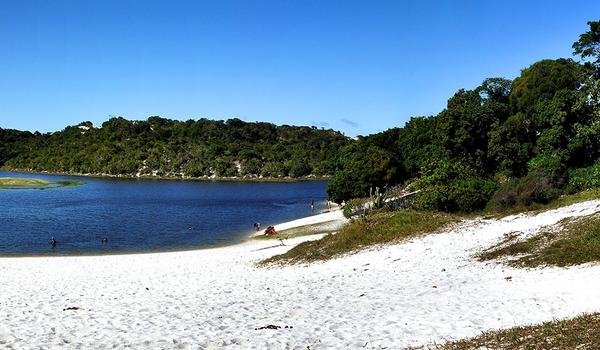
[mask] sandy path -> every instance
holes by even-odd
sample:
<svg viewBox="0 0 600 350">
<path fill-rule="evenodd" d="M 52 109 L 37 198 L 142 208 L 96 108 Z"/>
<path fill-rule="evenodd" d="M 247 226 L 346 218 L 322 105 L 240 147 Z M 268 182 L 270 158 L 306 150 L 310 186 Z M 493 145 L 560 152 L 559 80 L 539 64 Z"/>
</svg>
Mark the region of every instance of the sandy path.
<svg viewBox="0 0 600 350">
<path fill-rule="evenodd" d="M 519 270 L 492 263 L 480 263 L 472 260 L 472 254 L 498 241 L 504 233 L 537 229 L 553 224 L 566 217 L 584 215 L 600 211 L 600 201 L 591 201 L 543 213 L 533 217 L 519 216 L 496 220 L 468 221 L 450 230 L 399 244 L 307 266 L 261 269 L 254 268 L 255 261 L 289 249 L 289 245 L 311 238 L 305 237 L 287 241 L 288 246 L 262 249 L 273 245 L 273 241 L 251 241 L 237 246 L 195 251 L 152 254 L 87 257 L 27 258 L 0 258 L 0 348 L 17 349 L 59 348 L 76 349 L 132 348 L 137 349 L 213 349 L 315 349 L 398 348 L 475 335 L 484 330 L 572 316 L 587 311 L 600 311 L 600 266 Z M 254 330 L 271 324 L 290 328 Z"/>
</svg>

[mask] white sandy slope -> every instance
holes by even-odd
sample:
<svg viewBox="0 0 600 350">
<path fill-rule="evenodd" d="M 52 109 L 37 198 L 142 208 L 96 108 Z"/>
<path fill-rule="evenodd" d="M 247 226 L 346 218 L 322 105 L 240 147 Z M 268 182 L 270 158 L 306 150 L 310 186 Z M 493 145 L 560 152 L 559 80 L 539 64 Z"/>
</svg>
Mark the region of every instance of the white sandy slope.
<svg viewBox="0 0 600 350">
<path fill-rule="evenodd" d="M 343 212 L 340 210 L 333 210 L 331 211 L 322 213 L 286 222 L 274 225 L 277 232 L 280 232 L 291 229 L 311 225 L 322 224 L 335 229 L 344 225 L 348 220 L 343 216 Z M 262 227 L 260 231 L 253 234 L 253 236 L 259 236 L 264 234 L 266 227 Z"/>
<path fill-rule="evenodd" d="M 260 269 L 253 265 L 258 260 L 290 248 L 276 245 L 271 241 L 251 241 L 240 245 L 207 250 L 154 254 L 88 257 L 0 258 L 0 348 L 17 349 L 57 348 L 76 349 L 132 348 L 137 349 L 308 349 L 397 349 L 475 335 L 485 330 L 539 322 L 600 310 L 600 266 L 519 270 L 494 263 L 479 263 L 471 256 L 498 241 L 504 234 L 514 231 L 533 231 L 567 217 L 586 215 L 600 210 L 600 201 L 590 201 L 529 217 L 524 215 L 497 220 L 479 220 L 467 221 L 452 229 L 399 244 L 306 266 Z M 254 330 L 270 324 L 290 328 Z M 62 310 L 78 306 L 80 310 Z M 294 242 L 310 239 L 303 236 Z"/>
</svg>

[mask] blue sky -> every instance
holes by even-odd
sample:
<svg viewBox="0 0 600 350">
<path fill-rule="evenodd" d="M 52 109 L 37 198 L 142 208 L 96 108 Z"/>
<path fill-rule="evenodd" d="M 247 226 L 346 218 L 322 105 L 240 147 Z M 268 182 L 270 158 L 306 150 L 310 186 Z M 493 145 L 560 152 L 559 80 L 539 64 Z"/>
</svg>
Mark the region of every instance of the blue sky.
<svg viewBox="0 0 600 350">
<path fill-rule="evenodd" d="M 112 115 L 141 120 L 153 115 L 179 119 L 199 118 L 224 119 L 235 117 L 248 121 L 270 121 L 278 124 L 313 125 L 340 130 L 351 136 L 368 134 L 403 125 L 411 116 L 437 114 L 457 89 L 476 87 L 486 77 L 500 76 L 514 79 L 524 67 L 542 58 L 571 57 L 571 45 L 587 28 L 586 21 L 600 18 L 600 1 L 400 1 L 291 1 L 287 0 L 135 1 L 52 1 L 0 0 L 0 127 L 52 132 L 88 119 L 99 125 Z"/>
</svg>

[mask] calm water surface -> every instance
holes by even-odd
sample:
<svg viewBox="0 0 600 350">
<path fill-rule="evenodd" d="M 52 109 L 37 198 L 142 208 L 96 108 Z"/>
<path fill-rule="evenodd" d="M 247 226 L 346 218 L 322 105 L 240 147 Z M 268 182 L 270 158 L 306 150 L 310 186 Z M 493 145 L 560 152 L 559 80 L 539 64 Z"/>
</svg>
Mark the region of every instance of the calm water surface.
<svg viewBox="0 0 600 350">
<path fill-rule="evenodd" d="M 66 187 L 42 190 L 30 189 L 0 189 L 0 256 L 25 255 L 72 255 L 162 251 L 201 248 L 236 243 L 245 239 L 253 229 L 253 222 L 260 222 L 264 229 L 268 225 L 311 215 L 309 201 L 314 200 L 318 211 L 326 197 L 326 181 L 283 183 L 190 182 L 161 180 L 132 180 L 88 178 L 0 172 L 0 177 L 29 177 L 47 180 L 77 180 L 85 182 L 84 186 Z M 54 236 L 58 243 L 54 249 L 50 246 L 49 241 Z M 108 244 L 100 243 L 103 237 L 108 238 Z"/>
</svg>

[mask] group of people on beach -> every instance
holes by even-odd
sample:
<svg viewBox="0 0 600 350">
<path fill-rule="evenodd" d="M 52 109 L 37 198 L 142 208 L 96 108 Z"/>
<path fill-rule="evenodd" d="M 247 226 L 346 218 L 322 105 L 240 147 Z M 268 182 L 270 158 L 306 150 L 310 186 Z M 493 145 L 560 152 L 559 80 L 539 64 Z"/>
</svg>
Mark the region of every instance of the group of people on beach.
<svg viewBox="0 0 600 350">
<path fill-rule="evenodd" d="M 275 226 L 268 226 L 264 233 L 264 235 L 268 235 L 266 236 L 272 235 L 276 235 L 277 233 L 274 227 Z"/>
<path fill-rule="evenodd" d="M 314 212 L 315 208 L 315 201 L 313 200 L 312 199 L 309 203 L 311 210 L 311 212 Z M 328 200 L 327 200 L 326 204 L 327 208 L 327 211 L 331 211 L 332 209 L 332 202 Z"/>
</svg>

